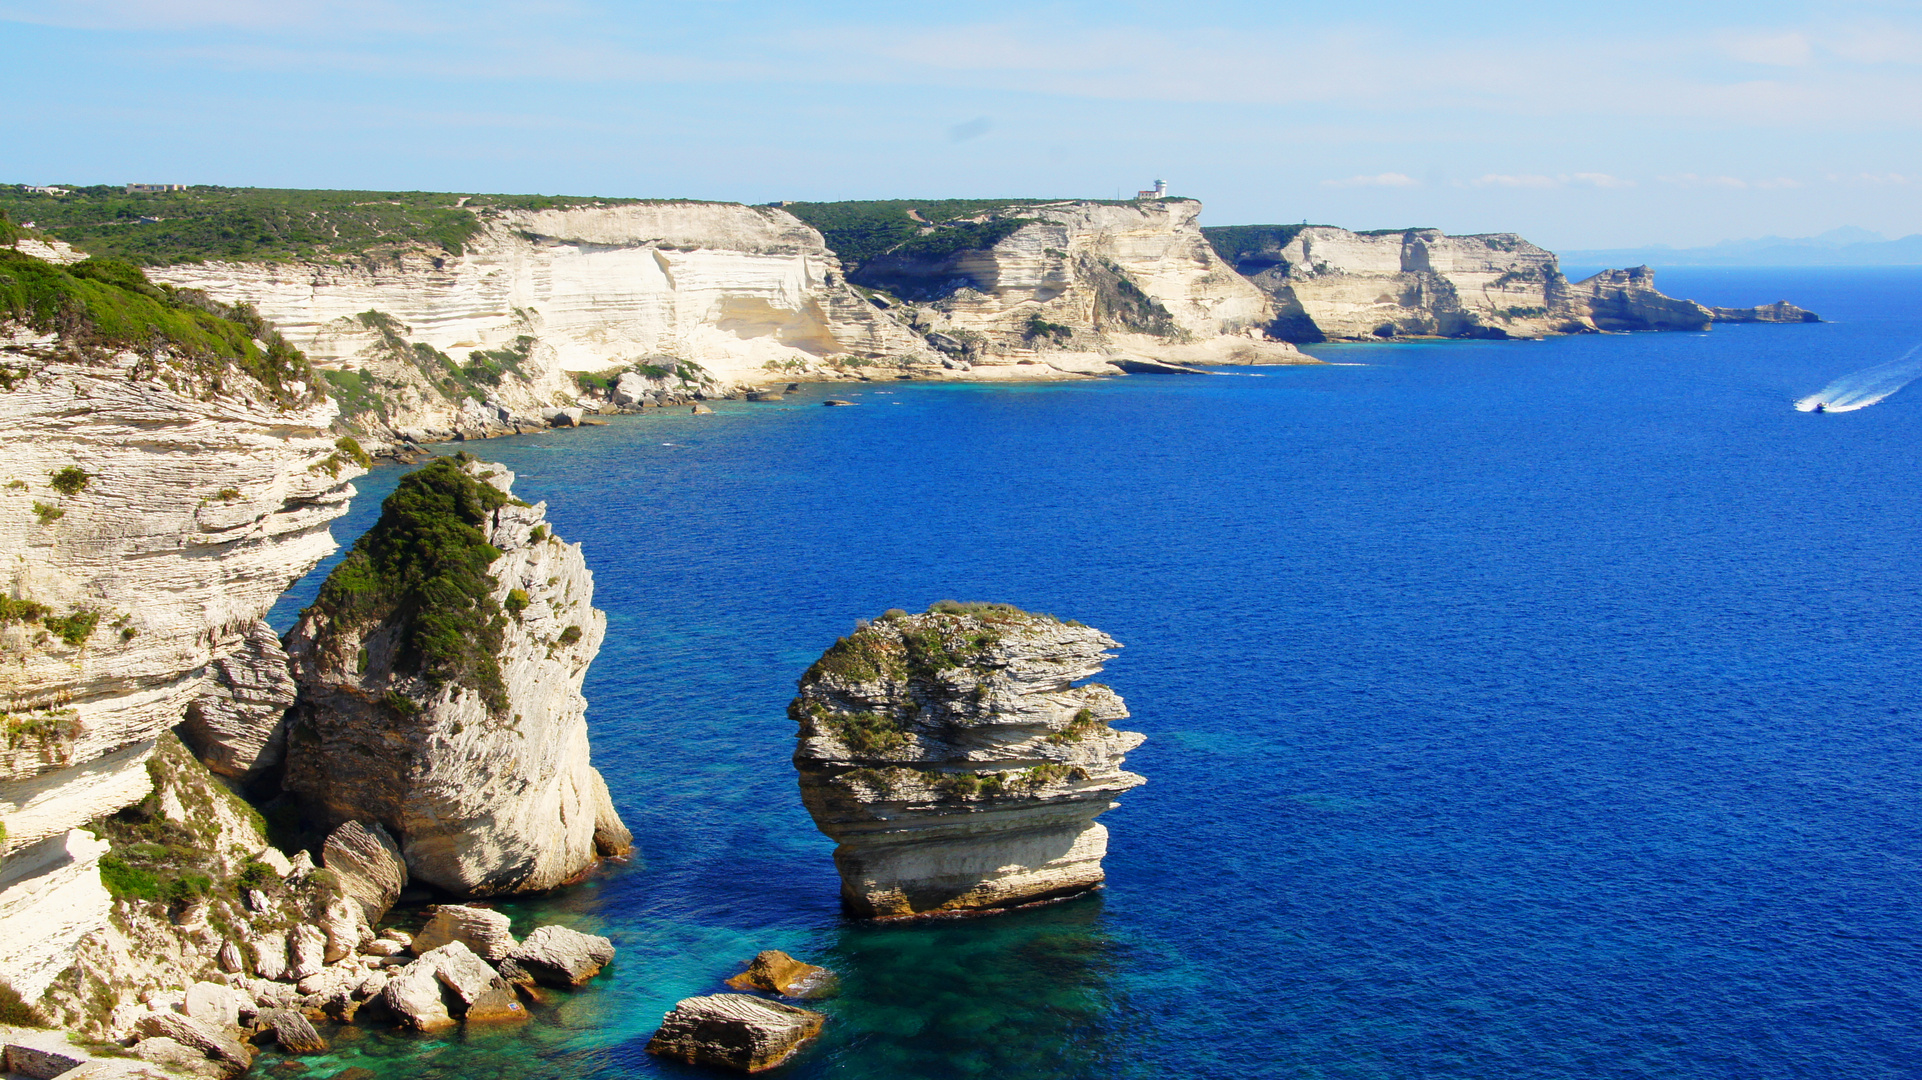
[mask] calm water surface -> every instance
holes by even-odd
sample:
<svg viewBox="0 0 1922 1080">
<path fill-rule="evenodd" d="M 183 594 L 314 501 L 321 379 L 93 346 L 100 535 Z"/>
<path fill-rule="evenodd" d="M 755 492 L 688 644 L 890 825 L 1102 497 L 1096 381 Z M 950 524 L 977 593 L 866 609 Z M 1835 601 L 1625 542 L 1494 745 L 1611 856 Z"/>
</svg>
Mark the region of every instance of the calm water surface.
<svg viewBox="0 0 1922 1080">
<path fill-rule="evenodd" d="M 611 633 L 587 680 L 596 756 L 643 857 L 555 900 L 514 907 L 524 926 L 557 919 L 612 935 L 622 952 L 610 975 L 520 1032 L 433 1039 L 351 1030 L 313 1076 L 360 1064 L 386 1075 L 459 1078 L 693 1075 L 641 1050 L 675 999 L 712 991 L 757 949 L 779 947 L 843 973 L 825 1041 L 781 1076 L 849 1078 L 1363 1078 L 1922 1077 L 1921 628 L 1922 386 L 1845 416 L 1795 413 L 1792 400 L 1922 343 L 1922 272 L 1667 272 L 1665 290 L 1724 305 L 1794 298 L 1833 323 L 1548 341 L 1314 348 L 1344 365 L 1026 387 L 869 384 L 849 409 L 821 409 L 818 389 L 785 402 L 616 419 L 606 428 L 480 444 L 587 554 Z M 1113 833 L 1105 893 L 1031 912 L 921 926 L 866 927 L 840 917 L 830 848 L 798 804 L 784 707 L 803 668 L 858 618 L 945 598 L 1002 600 L 1100 626 L 1127 645 L 1107 673 L 1150 739 L 1129 764 L 1151 780 L 1103 819 Z M 366 478 L 342 541 L 368 526 L 397 472 Z M 280 626 L 319 583 L 312 577 L 277 612 Z"/>
</svg>

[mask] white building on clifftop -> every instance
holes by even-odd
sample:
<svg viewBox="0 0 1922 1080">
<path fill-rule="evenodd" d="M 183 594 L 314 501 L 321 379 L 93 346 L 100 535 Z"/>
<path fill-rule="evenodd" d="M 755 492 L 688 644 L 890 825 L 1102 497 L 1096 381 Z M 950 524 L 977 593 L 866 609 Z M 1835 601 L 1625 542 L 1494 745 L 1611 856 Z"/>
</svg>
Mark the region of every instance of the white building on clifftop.
<svg viewBox="0 0 1922 1080">
<path fill-rule="evenodd" d="M 1137 191 L 1136 200 L 1157 199 L 1167 197 L 1167 185 L 1165 180 L 1155 179 L 1153 189 Z"/>
</svg>

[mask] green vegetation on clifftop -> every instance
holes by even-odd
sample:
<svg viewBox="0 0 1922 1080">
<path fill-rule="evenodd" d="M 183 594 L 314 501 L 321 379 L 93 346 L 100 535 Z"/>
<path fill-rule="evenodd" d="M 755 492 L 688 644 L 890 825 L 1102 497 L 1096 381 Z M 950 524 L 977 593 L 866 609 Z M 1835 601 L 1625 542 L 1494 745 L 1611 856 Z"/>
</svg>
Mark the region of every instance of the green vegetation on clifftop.
<svg viewBox="0 0 1922 1080">
<path fill-rule="evenodd" d="M 128 195 L 121 186 L 81 186 L 62 196 L 29 193 L 19 185 L 0 185 L 0 212 L 16 223 L 32 221 L 39 230 L 95 255 L 113 256 L 149 266 L 201 260 L 275 261 L 375 255 L 406 249 L 440 250 L 457 256 L 482 227 L 478 214 L 501 209 L 535 210 L 588 204 L 620 204 L 639 200 L 523 195 L 464 195 L 453 193 L 346 191 L 194 186 L 179 192 Z"/>
<path fill-rule="evenodd" d="M 219 392 L 221 368 L 236 367 L 266 387 L 275 399 L 285 403 L 295 399 L 293 383 L 312 385 L 313 373 L 305 358 L 249 306 L 220 304 L 199 291 L 154 284 L 138 267 L 116 259 L 92 258 L 64 267 L 0 247 L 0 321 L 16 320 L 43 332 L 58 332 L 62 344 L 78 349 L 131 350 L 151 355 L 163 350 Z M 151 373 L 166 380 L 169 372 L 157 369 Z"/>
<path fill-rule="evenodd" d="M 398 630 L 397 674 L 418 674 L 435 686 L 457 684 L 479 692 L 491 710 L 501 712 L 508 704 L 498 660 L 506 618 L 492 596 L 495 584 L 487 569 L 502 553 L 488 543 L 482 528 L 491 513 L 510 501 L 501 491 L 467 474 L 460 465 L 473 459 L 465 455 L 438 460 L 404 477 L 383 504 L 380 518 L 325 581 L 310 612 L 328 616 L 334 627 L 322 630 L 322 638 L 343 628 L 392 623 Z"/>
</svg>

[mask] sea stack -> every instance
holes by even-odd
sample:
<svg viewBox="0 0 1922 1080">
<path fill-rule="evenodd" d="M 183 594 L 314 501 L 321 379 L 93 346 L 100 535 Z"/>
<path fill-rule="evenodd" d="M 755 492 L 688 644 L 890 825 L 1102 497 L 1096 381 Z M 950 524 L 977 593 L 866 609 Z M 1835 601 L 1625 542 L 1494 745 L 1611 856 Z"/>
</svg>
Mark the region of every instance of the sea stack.
<svg viewBox="0 0 1922 1080">
<path fill-rule="evenodd" d="M 1109 727 L 1129 715 L 1118 694 L 1091 681 L 1119 643 L 1096 629 L 1003 605 L 942 603 L 917 616 L 893 610 L 838 641 L 804 675 L 788 713 L 799 725 L 796 761 L 804 803 L 821 831 L 835 840 L 844 904 L 853 915 L 884 918 L 1002 908 L 1069 896 L 1100 887 L 1108 832 L 1093 819 L 1114 806 L 1114 797 L 1146 781 L 1121 768 L 1125 756 L 1146 737 Z"/>
<path fill-rule="evenodd" d="M 572 880 L 602 856 L 624 854 L 632 844 L 591 761 L 581 684 L 604 635 L 605 616 L 592 607 L 592 579 L 578 547 L 552 535 L 543 510 L 511 496 L 512 472 L 465 455 L 440 459 L 403 478 L 375 524 L 329 578 L 286 641 L 300 693 L 290 721 L 285 783 L 328 830 L 351 820 L 380 825 L 397 840 L 409 874 L 461 896 L 483 896 L 546 890 Z"/>
</svg>

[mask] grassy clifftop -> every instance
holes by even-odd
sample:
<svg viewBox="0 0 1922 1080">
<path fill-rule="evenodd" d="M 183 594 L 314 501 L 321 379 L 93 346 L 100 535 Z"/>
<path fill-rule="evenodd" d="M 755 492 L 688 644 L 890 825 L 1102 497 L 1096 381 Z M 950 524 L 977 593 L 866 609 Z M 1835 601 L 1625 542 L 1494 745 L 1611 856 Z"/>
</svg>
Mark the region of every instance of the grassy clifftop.
<svg viewBox="0 0 1922 1080">
<path fill-rule="evenodd" d="M 18 321 L 43 332 L 57 332 L 63 345 L 78 349 L 133 350 L 151 355 L 163 350 L 171 356 L 172 368 L 156 374 L 166 380 L 183 367 L 218 392 L 222 369 L 236 367 L 263 385 L 274 399 L 288 405 L 299 395 L 295 387 L 303 383 L 311 394 L 314 377 L 306 358 L 277 334 L 251 306 L 222 304 L 197 291 L 152 284 L 138 267 L 115 259 L 92 258 L 64 267 L 0 246 L 0 321 Z M 9 388 L 17 370 L 0 364 L 0 376 Z"/>
<path fill-rule="evenodd" d="M 457 254 L 481 229 L 481 216 L 489 211 L 639 202 L 643 200 L 540 196 L 466 195 L 451 193 L 302 190 L 195 186 L 179 192 L 131 194 L 116 186 L 74 187 L 64 196 L 30 193 L 20 185 L 0 185 L 0 212 L 89 253 L 149 266 L 212 259 L 266 261 L 379 255 L 388 252 L 423 248 Z"/>
</svg>

